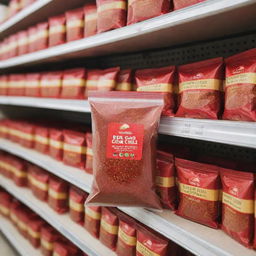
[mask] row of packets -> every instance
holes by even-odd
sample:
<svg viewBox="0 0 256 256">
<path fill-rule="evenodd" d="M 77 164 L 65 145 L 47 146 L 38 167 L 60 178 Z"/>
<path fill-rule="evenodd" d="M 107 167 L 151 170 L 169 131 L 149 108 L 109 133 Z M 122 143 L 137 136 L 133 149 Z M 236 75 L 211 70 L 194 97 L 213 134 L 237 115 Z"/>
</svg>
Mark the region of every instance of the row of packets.
<svg viewBox="0 0 256 256">
<path fill-rule="evenodd" d="M 148 252 L 155 253 L 161 256 L 187 256 L 192 255 L 184 249 L 178 246 L 154 231 L 142 225 L 132 218 L 126 215 L 117 209 L 109 207 L 91 206 L 85 206 L 84 204 L 88 194 L 81 190 L 56 177 L 42 169 L 27 162 L 28 167 L 27 181 L 19 179 L 19 183 L 7 169 L 1 168 L 3 158 L 14 158 L 14 156 L 3 154 L 0 158 L 0 170 L 6 177 L 14 179 L 16 185 L 30 188 L 35 196 L 40 200 L 48 202 L 49 206 L 59 214 L 63 214 L 69 211 L 70 218 L 75 222 L 84 226 L 87 231 L 93 236 L 99 239 L 103 244 L 116 252 L 118 256 L 146 256 Z M 40 246 L 40 238 L 39 231 L 43 228 L 42 239 L 46 240 L 41 243 L 43 248 L 44 255 L 51 256 L 49 248 L 54 246 L 54 242 L 59 240 L 55 230 L 51 236 L 45 234 L 49 228 L 48 226 L 44 232 L 44 221 L 36 219 L 36 224 L 30 215 L 27 210 L 23 216 L 21 226 L 27 226 L 23 231 L 23 235 L 31 240 L 33 246 L 37 248 Z M 11 203 L 11 196 L 6 194 L 6 192 L 0 192 L 0 212 L 5 216 L 10 215 Z M 26 231 L 32 227 L 33 232 Z M 48 246 L 44 247 L 45 244 L 49 245 L 49 242 L 52 246 Z M 37 236 L 31 237 L 31 234 L 36 234 Z M 70 248 L 69 243 L 65 246 Z M 73 256 L 78 254 L 69 254 Z"/>
<path fill-rule="evenodd" d="M 0 50 L 0 59 L 6 59 L 32 52 L 41 50 L 50 47 L 91 36 L 96 34 L 115 29 L 155 17 L 169 12 L 172 8 L 172 2 L 169 0 L 158 0 L 160 1 L 150 0 L 145 1 L 137 0 L 130 1 L 122 0 L 96 0 L 96 4 L 92 3 L 87 4 L 83 7 L 78 9 L 67 11 L 65 14 L 52 17 L 50 17 L 48 21 L 40 23 L 16 34 L 10 36 L 1 43 Z M 204 0 L 188 0 L 184 1 L 174 0 L 174 9 L 179 9 L 202 1 Z M 15 0 L 12 5 L 19 6 L 19 1 Z"/>
<path fill-rule="evenodd" d="M 0 77 L 0 95 L 44 97 L 63 98 L 76 99 L 87 98 L 89 92 L 94 91 L 127 91 L 136 90 L 140 92 L 150 92 L 163 93 L 165 102 L 163 111 L 163 115 L 191 118 L 236 120 L 237 121 L 256 121 L 256 97 L 255 93 L 256 83 L 256 49 L 252 49 L 225 59 L 225 66 L 222 58 L 217 58 L 179 66 L 177 69 L 173 66 L 159 68 L 138 70 L 134 72 L 130 69 L 120 71 L 119 67 L 102 70 L 86 70 L 82 68 L 60 71 L 39 73 L 23 74 L 4 75 Z"/>
<path fill-rule="evenodd" d="M 66 238 L 59 233 L 55 228 L 50 225 L 43 219 L 29 208 L 23 204 L 6 191 L 0 188 L 0 214 L 6 218 L 10 220 L 24 238 L 27 239 L 34 248 L 38 249 L 40 248 L 42 255 L 47 256 L 51 256 L 55 255 L 62 256 L 88 256 L 84 253 Z"/>
</svg>

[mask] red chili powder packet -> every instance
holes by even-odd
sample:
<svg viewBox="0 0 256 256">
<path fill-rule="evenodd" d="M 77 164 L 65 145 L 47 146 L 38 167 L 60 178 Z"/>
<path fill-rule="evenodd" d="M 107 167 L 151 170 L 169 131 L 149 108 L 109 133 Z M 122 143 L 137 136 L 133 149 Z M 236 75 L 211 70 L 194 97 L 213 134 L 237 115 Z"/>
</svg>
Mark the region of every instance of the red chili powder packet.
<svg viewBox="0 0 256 256">
<path fill-rule="evenodd" d="M 0 159 L 0 170 L 1 174 L 7 177 L 9 176 L 8 166 L 7 161 L 8 156 L 5 152 L 1 152 Z"/>
<path fill-rule="evenodd" d="M 174 10 L 176 10 L 184 8 L 189 6 L 194 5 L 201 2 L 206 1 L 204 0 L 173 0 L 174 8 Z"/>
<path fill-rule="evenodd" d="M 98 90 L 98 82 L 101 74 L 101 70 L 88 70 L 87 76 L 86 87 L 85 94 L 85 98 L 87 98 L 89 90 L 90 91 L 94 91 Z"/>
<path fill-rule="evenodd" d="M 0 122 L 0 137 L 6 139 L 8 139 L 8 129 L 9 131 L 8 125 L 8 121 L 9 123 L 8 119 L 1 119 Z"/>
<path fill-rule="evenodd" d="M 76 246 L 66 239 L 61 239 L 63 240 L 59 240 L 55 242 L 54 241 L 53 255 L 60 256 L 74 256 L 81 255 L 77 253 L 79 253 L 79 249 Z"/>
<path fill-rule="evenodd" d="M 33 212 L 28 208 L 24 206 L 21 206 L 17 212 L 17 224 L 19 232 L 26 238 L 28 238 L 28 224 L 29 220 L 33 218 L 35 215 L 35 213 Z"/>
<path fill-rule="evenodd" d="M 83 68 L 75 68 L 77 69 L 73 69 L 65 70 L 63 74 L 62 87 L 61 98 L 76 99 L 83 99 L 84 97 L 85 88 L 86 82 L 86 70 Z"/>
<path fill-rule="evenodd" d="M 41 229 L 41 251 L 44 256 L 52 256 L 53 254 L 53 250 L 54 242 L 57 241 L 60 237 L 60 235 L 54 228 L 47 224 L 45 224 Z"/>
<path fill-rule="evenodd" d="M 127 2 L 124 0 L 96 0 L 97 6 L 97 13 L 98 17 L 97 22 L 97 29 L 98 33 L 99 33 L 103 32 L 122 27 L 126 25 L 127 6 Z"/>
<path fill-rule="evenodd" d="M 54 72 L 47 72 L 42 74 L 40 83 L 41 91 L 41 95 L 42 97 L 53 98 L 59 98 L 61 94 L 62 86 L 63 71 L 56 71 Z"/>
<path fill-rule="evenodd" d="M 23 187 L 27 186 L 27 166 L 25 161 L 23 160 L 13 156 L 12 159 L 11 164 L 12 178 L 14 182 L 17 186 Z"/>
<path fill-rule="evenodd" d="M 64 135 L 63 156 L 63 161 L 65 164 L 73 166 L 78 168 L 83 169 L 85 168 L 86 154 L 86 137 L 85 132 L 82 132 L 70 130 L 64 130 Z"/>
<path fill-rule="evenodd" d="M 50 47 L 62 44 L 66 42 L 66 19 L 65 15 L 59 15 L 57 16 L 56 16 L 49 18 L 49 47 Z"/>
<path fill-rule="evenodd" d="M 34 146 L 35 150 L 36 150 L 44 154 L 48 153 L 49 147 L 49 128 L 46 126 L 44 126 L 41 124 L 35 126 L 35 135 L 34 140 L 35 138 L 35 144 Z"/>
<path fill-rule="evenodd" d="M 227 169 L 221 169 L 221 176 L 223 193 L 222 194 L 222 228 L 227 234 L 240 243 L 247 247 L 251 247 L 253 241 L 254 221 L 254 173 L 243 172 Z"/>
<path fill-rule="evenodd" d="M 129 25 L 135 23 L 161 15 L 169 12 L 170 8 L 170 0 L 157 0 L 159 1 L 151 0 L 129 0 L 128 3 L 128 13 L 127 24 Z"/>
<path fill-rule="evenodd" d="M 15 35 L 11 35 L 9 38 L 8 51 L 9 49 L 8 54 L 8 58 L 12 58 L 16 56 L 17 56 L 18 52 L 18 45 L 17 38 L 17 34 L 13 34 Z"/>
<path fill-rule="evenodd" d="M 84 8 L 78 8 L 80 9 L 76 9 L 68 11 L 65 13 L 66 19 L 66 24 L 67 32 L 66 38 L 67 36 L 67 42 L 73 41 L 76 40 L 83 38 L 84 34 Z"/>
<path fill-rule="evenodd" d="M 68 183 L 61 179 L 55 176 L 50 176 L 49 182 L 48 199 L 48 203 L 50 207 L 58 213 L 64 213 L 68 211 L 68 201 L 69 187 Z"/>
<path fill-rule="evenodd" d="M 47 201 L 48 195 L 48 185 L 50 176 L 48 172 L 47 172 L 43 169 L 37 166 L 31 165 L 29 167 L 29 178 L 30 186 L 34 195 L 39 199 L 43 201 Z"/>
<path fill-rule="evenodd" d="M 37 31 L 36 40 L 35 42 L 37 51 L 42 50 L 48 48 L 49 40 L 49 26 L 48 22 L 43 22 L 38 24 L 37 25 Z"/>
<path fill-rule="evenodd" d="M 29 53 L 33 52 L 37 50 L 36 42 L 37 38 L 37 26 L 32 26 L 34 27 L 30 27 L 28 30 L 28 51 Z"/>
<path fill-rule="evenodd" d="M 20 141 L 19 141 L 22 146 L 29 148 L 34 148 L 34 144 L 35 140 L 34 139 L 35 129 L 35 125 L 28 122 L 22 122 L 22 124 L 20 126 L 20 130 L 21 136 Z"/>
<path fill-rule="evenodd" d="M 137 91 L 142 92 L 155 92 L 164 93 L 164 100 L 165 102 L 163 112 L 162 114 L 166 116 L 174 116 L 175 101 L 174 100 L 173 89 L 174 77 L 175 67 L 174 66 L 171 66 L 167 67 L 159 68 L 155 69 L 151 69 L 137 70 L 135 74 L 135 79 L 137 90 Z"/>
<path fill-rule="evenodd" d="M 215 58 L 181 66 L 178 68 L 179 76 L 179 82 L 180 104 L 178 110 L 176 114 L 177 117 L 196 118 L 205 119 L 218 119 L 221 109 L 222 90 L 223 76 L 223 58 Z"/>
<path fill-rule="evenodd" d="M 220 215 L 220 204 L 219 200 L 220 194 L 220 188 L 219 169 L 217 166 L 205 164 L 194 162 L 187 160 L 176 158 L 176 166 L 179 185 L 179 205 L 176 214 L 180 216 L 213 228 L 218 228 L 218 222 Z"/>
<path fill-rule="evenodd" d="M 96 205 L 101 204 L 113 206 L 137 206 L 151 208 L 161 208 L 161 204 L 155 192 L 155 162 L 151 160 L 155 158 L 155 142 L 161 113 L 163 106 L 163 99 L 161 94 L 149 93 L 125 92 L 118 92 L 96 93 L 91 93 L 89 100 L 92 110 L 94 163 L 93 170 L 94 178 L 92 191 L 87 200 L 87 203 Z M 101 136 L 97 136 L 100 132 Z"/>
<path fill-rule="evenodd" d="M 13 224 L 17 226 L 18 220 L 17 214 L 19 209 L 22 207 L 22 204 L 14 198 L 12 202 L 11 201 L 10 210 L 10 218 Z"/>
<path fill-rule="evenodd" d="M 69 207 L 70 211 L 69 211 L 71 219 L 76 222 L 79 223 L 84 223 L 84 219 L 85 213 L 84 204 L 87 197 L 88 196 L 87 193 L 76 187 L 75 186 L 71 186 L 69 192 Z"/>
<path fill-rule="evenodd" d="M 0 95 L 7 95 L 8 93 L 8 76 L 6 75 L 1 75 L 0 78 Z"/>
<path fill-rule="evenodd" d="M 27 229 L 28 236 L 28 240 L 29 240 L 33 247 L 38 248 L 40 247 L 40 240 L 41 236 L 40 232 L 43 225 L 45 225 L 45 221 L 40 217 L 37 215 L 30 219 L 29 218 Z"/>
<path fill-rule="evenodd" d="M 17 35 L 17 45 L 18 43 L 17 55 L 20 55 L 18 56 L 28 53 L 28 32 L 24 30 L 25 31 L 20 31 Z"/>
<path fill-rule="evenodd" d="M 63 143 L 64 139 L 63 130 L 60 128 L 56 127 L 54 128 L 50 128 L 49 131 L 49 155 L 57 160 L 62 161 L 63 157 Z"/>
<path fill-rule="evenodd" d="M 155 232 L 145 228 L 138 224 L 137 235 L 136 256 L 153 255 L 166 256 L 170 255 L 167 253 L 168 249 L 168 240 L 164 238 L 160 235 Z"/>
<path fill-rule="evenodd" d="M 136 233 L 136 228 L 137 226 L 136 221 L 127 215 L 122 213 L 123 212 L 118 212 L 119 221 L 118 238 L 116 249 L 116 254 L 119 256 L 136 256 L 136 244 L 137 240 Z"/>
<path fill-rule="evenodd" d="M 0 212 L 3 216 L 8 217 L 9 217 L 10 213 L 10 209 L 13 198 L 10 194 L 5 191 L 0 191 Z"/>
<path fill-rule="evenodd" d="M 127 69 L 125 70 L 121 70 L 119 73 L 117 81 L 116 90 L 119 91 L 132 91 L 133 84 L 132 83 L 132 71 L 131 69 Z"/>
<path fill-rule="evenodd" d="M 40 97 L 40 84 L 41 74 L 39 73 L 28 73 L 27 75 L 26 73 L 25 90 L 25 96 L 34 97 Z"/>
<path fill-rule="evenodd" d="M 115 250 L 117 241 L 118 230 L 118 226 L 119 222 L 117 214 L 117 209 L 113 208 L 110 208 L 102 207 L 102 213 L 100 225 L 100 231 L 99 240 L 106 246 L 112 250 Z"/>
<path fill-rule="evenodd" d="M 92 235 L 97 238 L 99 237 L 100 226 L 101 214 L 101 207 L 99 206 L 91 206 L 85 205 L 85 220 L 84 225 L 86 230 Z"/>
<path fill-rule="evenodd" d="M 87 146 L 86 155 L 86 160 L 85 169 L 87 173 L 92 174 L 93 168 L 93 158 L 92 141 L 92 134 L 88 132 L 86 134 L 86 142 Z"/>
<path fill-rule="evenodd" d="M 225 96 L 225 107 L 223 117 L 223 119 L 239 121 L 256 121 L 256 93 L 255 95 L 256 87 L 256 48 L 249 50 L 230 57 L 225 60 L 226 64 L 226 73 Z"/>
<path fill-rule="evenodd" d="M 9 76 L 8 93 L 9 96 L 24 96 L 25 92 L 25 80 L 26 78 L 24 74 L 12 74 L 10 75 Z"/>
<path fill-rule="evenodd" d="M 174 158 L 172 154 L 162 151 L 158 151 L 157 154 L 157 174 L 156 181 L 157 191 L 161 199 L 162 204 L 164 208 L 168 209 L 175 210 L 177 205 L 177 188 L 175 184 L 175 173 Z"/>
<path fill-rule="evenodd" d="M 113 67 L 115 68 L 111 68 L 103 70 L 100 71 L 100 75 L 98 80 L 97 89 L 99 91 L 110 91 L 115 90 L 117 81 L 117 79 L 120 69 L 119 67 Z"/>
<path fill-rule="evenodd" d="M 96 34 L 97 32 L 97 9 L 96 4 L 92 3 L 93 4 L 86 4 L 84 7 L 84 37 L 88 37 Z"/>
</svg>

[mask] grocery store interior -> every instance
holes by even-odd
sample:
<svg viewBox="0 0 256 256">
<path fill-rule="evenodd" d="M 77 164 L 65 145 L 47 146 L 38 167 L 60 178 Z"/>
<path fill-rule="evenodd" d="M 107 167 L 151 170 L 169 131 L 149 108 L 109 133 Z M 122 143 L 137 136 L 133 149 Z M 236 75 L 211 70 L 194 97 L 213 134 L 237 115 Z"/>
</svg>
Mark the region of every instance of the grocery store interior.
<svg viewBox="0 0 256 256">
<path fill-rule="evenodd" d="M 0 0 L 0 256 L 7 256 L 248 256 L 256 256 L 256 21 L 256 0 L 4 0 Z"/>
</svg>

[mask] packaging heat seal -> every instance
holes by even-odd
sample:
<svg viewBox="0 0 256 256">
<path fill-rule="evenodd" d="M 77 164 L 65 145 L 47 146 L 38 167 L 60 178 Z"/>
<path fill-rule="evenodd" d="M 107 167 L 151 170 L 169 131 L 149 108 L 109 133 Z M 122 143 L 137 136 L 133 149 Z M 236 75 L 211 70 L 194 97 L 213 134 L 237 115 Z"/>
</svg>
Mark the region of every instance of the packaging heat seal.
<svg viewBox="0 0 256 256">
<path fill-rule="evenodd" d="M 93 152 L 94 156 L 93 167 L 93 174 L 94 178 L 92 190 L 86 202 L 89 205 L 114 206 L 142 207 L 154 209 L 161 209 L 161 203 L 155 191 L 156 149 L 156 140 L 161 113 L 164 103 L 164 95 L 158 93 L 144 92 L 91 92 L 89 95 L 89 101 L 91 106 L 92 118 L 93 142 Z"/>
</svg>

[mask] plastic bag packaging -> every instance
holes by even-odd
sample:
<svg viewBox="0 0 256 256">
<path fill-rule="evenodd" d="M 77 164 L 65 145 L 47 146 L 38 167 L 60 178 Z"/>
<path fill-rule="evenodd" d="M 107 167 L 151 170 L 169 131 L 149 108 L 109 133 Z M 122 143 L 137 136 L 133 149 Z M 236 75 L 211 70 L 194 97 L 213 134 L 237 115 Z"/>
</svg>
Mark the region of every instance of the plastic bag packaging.
<svg viewBox="0 0 256 256">
<path fill-rule="evenodd" d="M 155 145 L 160 117 L 163 106 L 163 95 L 152 93 L 120 92 L 96 93 L 91 93 L 90 101 L 92 112 L 93 142 L 93 150 L 94 154 L 93 169 L 94 178 L 92 191 L 87 200 L 87 203 L 97 205 L 122 206 L 132 206 L 154 208 L 161 209 L 161 205 L 155 191 L 155 174 L 156 168 L 155 163 L 156 145 Z"/>
</svg>

